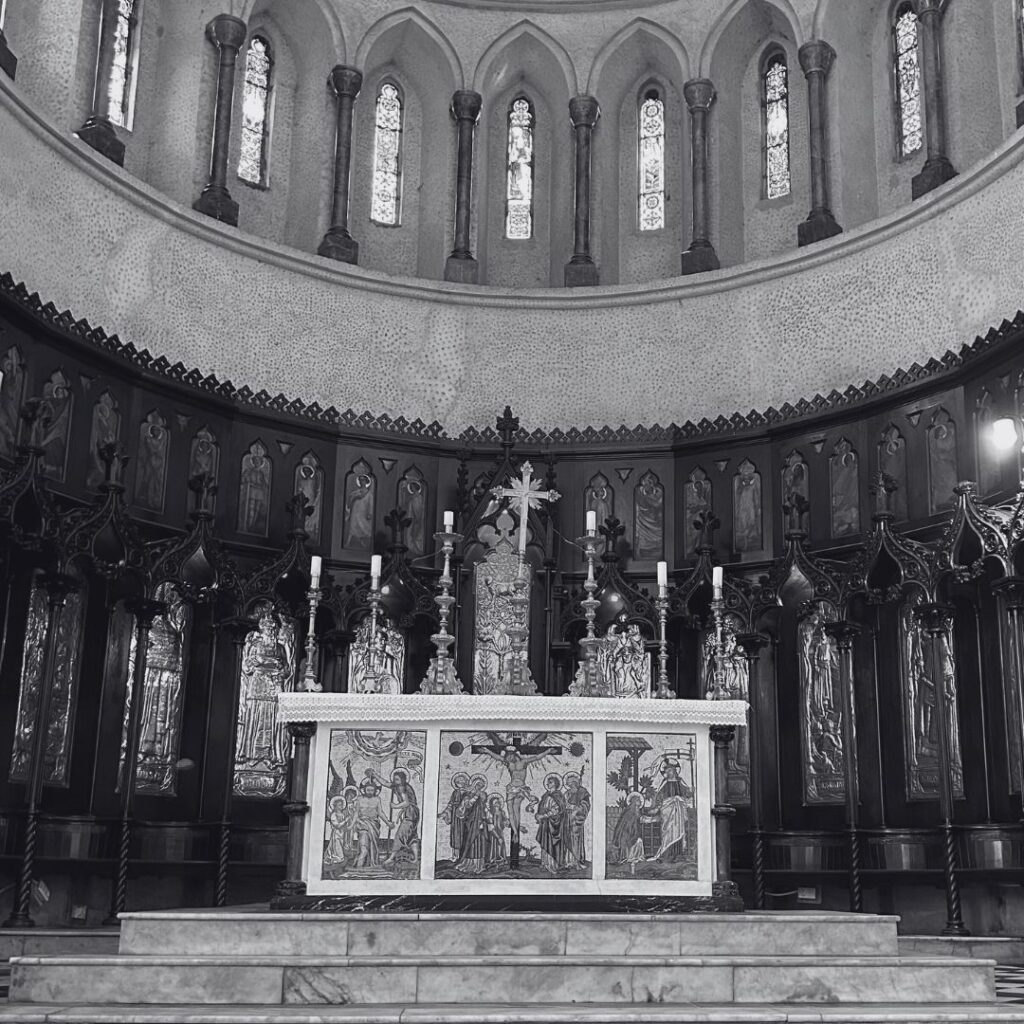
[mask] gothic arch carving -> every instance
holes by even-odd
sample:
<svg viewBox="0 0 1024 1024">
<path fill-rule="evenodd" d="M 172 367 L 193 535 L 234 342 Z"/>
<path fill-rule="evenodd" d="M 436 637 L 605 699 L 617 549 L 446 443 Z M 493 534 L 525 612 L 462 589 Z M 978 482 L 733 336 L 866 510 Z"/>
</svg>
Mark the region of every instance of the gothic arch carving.
<svg viewBox="0 0 1024 1024">
<path fill-rule="evenodd" d="M 431 41 L 449 69 L 454 88 L 464 88 L 465 76 L 461 62 L 450 40 L 436 25 L 412 7 L 406 7 L 382 17 L 369 28 L 360 41 L 355 54 L 354 65 L 367 74 L 373 66 L 370 62 L 374 49 L 384 37 L 393 32 L 404 33 L 413 26 Z"/>
<path fill-rule="evenodd" d="M 661 51 L 672 60 L 665 60 L 663 68 L 655 66 L 661 63 L 653 55 L 648 59 L 652 70 L 659 70 L 681 91 L 683 85 L 690 77 L 690 58 L 681 40 L 663 27 L 645 18 L 638 18 L 621 29 L 604 44 L 594 59 L 588 75 L 586 90 L 587 94 L 605 98 L 603 76 L 608 63 L 634 38 L 646 37 L 659 45 L 652 48 L 652 54 Z"/>
<path fill-rule="evenodd" d="M 326 27 L 332 54 L 336 55 L 336 63 L 347 63 L 347 50 L 345 36 L 339 16 L 332 3 L 327 0 L 245 0 L 240 16 L 249 26 L 255 15 L 269 13 L 275 22 L 279 21 L 281 13 L 307 10 L 313 18 L 318 15 L 322 20 L 321 27 L 311 27 L 312 38 L 322 37 L 322 29 Z"/>
<path fill-rule="evenodd" d="M 542 47 L 548 51 L 551 57 L 561 70 L 568 97 L 575 96 L 578 92 L 578 78 L 575 67 L 566 49 L 550 35 L 530 21 L 525 20 L 512 27 L 492 43 L 480 58 L 474 71 L 472 88 L 483 95 L 486 103 L 490 84 L 492 67 L 502 52 L 508 49 L 524 35 L 532 38 Z"/>
<path fill-rule="evenodd" d="M 752 4 L 754 0 L 733 0 L 718 17 L 702 46 L 698 66 L 698 72 L 701 77 L 711 77 L 711 67 L 720 41 L 726 30 L 743 9 Z M 788 25 L 793 40 L 798 47 L 807 40 L 799 18 L 790 0 L 758 0 L 758 6 L 770 9 L 779 15 Z"/>
</svg>

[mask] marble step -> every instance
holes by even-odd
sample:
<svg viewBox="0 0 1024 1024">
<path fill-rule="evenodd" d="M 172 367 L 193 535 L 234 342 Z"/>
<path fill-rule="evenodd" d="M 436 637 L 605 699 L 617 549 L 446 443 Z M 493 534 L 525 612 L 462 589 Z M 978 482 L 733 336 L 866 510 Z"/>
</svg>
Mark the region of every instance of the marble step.
<svg viewBox="0 0 1024 1024">
<path fill-rule="evenodd" d="M 266 953 L 399 956 L 427 951 L 435 955 L 543 955 L 555 957 L 581 954 L 690 956 L 711 953 L 722 955 L 897 955 L 897 917 L 830 913 L 788 914 L 776 913 L 650 915 L 594 914 L 310 914 L 222 910 L 218 911 L 138 912 L 122 914 L 120 953 L 137 954 Z"/>
<path fill-rule="evenodd" d="M 546 956 L 407 956 L 401 957 L 165 956 L 139 955 L 110 957 L 13 958 L 10 1001 L 29 1003 L 199 1003 L 284 1004 L 469 1003 L 504 1002 L 517 1003 L 765 1003 L 830 1004 L 848 1002 L 896 1003 L 981 1002 L 995 999 L 993 961 L 950 958 L 711 956 L 698 957 Z"/>
<path fill-rule="evenodd" d="M 100 928 L 46 928 L 0 929 L 0 961 L 4 961 L 13 956 L 26 955 L 60 955 L 117 953 L 119 946 L 119 929 L 115 927 Z"/>
</svg>

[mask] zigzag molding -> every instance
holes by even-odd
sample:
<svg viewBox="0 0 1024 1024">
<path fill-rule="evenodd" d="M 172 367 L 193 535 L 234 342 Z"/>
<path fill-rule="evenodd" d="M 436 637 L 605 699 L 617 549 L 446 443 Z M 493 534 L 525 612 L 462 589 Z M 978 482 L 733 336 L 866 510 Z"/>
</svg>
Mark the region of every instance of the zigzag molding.
<svg viewBox="0 0 1024 1024">
<path fill-rule="evenodd" d="M 351 410 L 341 411 L 262 390 L 256 392 L 177 362 L 172 365 L 165 356 L 154 357 L 146 348 L 141 350 L 66 310 L 61 311 L 6 273 L 0 274 L 0 295 L 46 326 L 63 334 L 67 339 L 103 350 L 142 370 L 248 408 L 281 413 L 321 425 L 355 429 L 392 437 L 450 441 L 469 447 L 498 445 L 501 439 L 494 427 L 469 428 L 453 438 L 436 419 L 432 423 Z M 871 399 L 937 378 L 961 368 L 1024 332 L 1024 311 L 1018 310 L 1015 316 L 955 352 L 948 350 L 942 357 L 932 359 L 844 390 L 758 411 L 678 424 L 610 428 L 611 426 L 529 431 L 520 427 L 515 436 L 516 443 L 552 447 L 618 443 L 645 444 L 726 437 L 854 407 Z"/>
</svg>

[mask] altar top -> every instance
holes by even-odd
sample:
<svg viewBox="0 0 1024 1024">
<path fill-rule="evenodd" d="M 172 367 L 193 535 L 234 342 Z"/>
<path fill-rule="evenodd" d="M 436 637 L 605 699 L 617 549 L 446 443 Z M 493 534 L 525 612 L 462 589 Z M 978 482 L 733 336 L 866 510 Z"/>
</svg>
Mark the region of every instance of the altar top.
<svg viewBox="0 0 1024 1024">
<path fill-rule="evenodd" d="M 656 725 L 746 725 L 748 704 L 743 700 L 658 699 L 618 699 L 594 697 L 555 697 L 508 695 L 477 697 L 470 695 L 378 694 L 286 692 L 278 696 L 278 712 L 281 723 L 319 722 L 369 723 L 387 721 L 420 722 L 471 721 L 509 721 L 538 724 L 572 722 Z"/>
</svg>

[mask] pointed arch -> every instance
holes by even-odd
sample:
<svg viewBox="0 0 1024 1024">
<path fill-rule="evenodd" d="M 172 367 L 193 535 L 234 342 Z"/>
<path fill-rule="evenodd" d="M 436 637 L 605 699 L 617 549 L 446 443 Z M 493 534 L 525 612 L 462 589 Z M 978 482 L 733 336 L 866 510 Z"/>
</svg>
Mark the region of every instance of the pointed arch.
<svg viewBox="0 0 1024 1024">
<path fill-rule="evenodd" d="M 329 36 L 331 51 L 336 57 L 338 63 L 347 63 L 347 51 L 345 36 L 339 16 L 332 3 L 327 0 L 301 0 L 302 5 L 316 10 L 322 17 Z M 299 6 L 295 0 L 245 0 L 240 17 L 248 26 L 257 12 L 265 13 L 269 12 L 274 15 L 297 10 Z"/>
<path fill-rule="evenodd" d="M 691 77 L 689 55 L 680 39 L 663 27 L 645 18 L 638 18 L 622 28 L 605 43 L 594 59 L 587 80 L 586 94 L 602 97 L 602 78 L 609 60 L 635 37 L 648 36 L 663 46 L 672 59 L 663 70 L 680 90 L 685 82 Z"/>
<path fill-rule="evenodd" d="M 461 62 L 449 39 L 437 26 L 417 10 L 411 7 L 406 7 L 393 12 L 381 18 L 370 27 L 360 41 L 356 50 L 354 66 L 366 71 L 370 69 L 369 58 L 374 48 L 382 37 L 393 31 L 403 32 L 414 26 L 433 42 L 447 65 L 456 88 L 463 88 L 465 83 L 464 73 Z"/>
<path fill-rule="evenodd" d="M 491 71 L 497 57 L 523 36 L 528 36 L 549 52 L 562 71 L 568 96 L 572 97 L 579 93 L 578 78 L 575 67 L 566 49 L 550 35 L 529 20 L 525 20 L 513 26 L 492 43 L 480 58 L 473 75 L 472 89 L 484 95 L 489 92 L 488 85 L 491 79 Z"/>
<path fill-rule="evenodd" d="M 713 78 L 711 72 L 712 62 L 722 36 L 733 21 L 744 9 L 753 4 L 755 0 L 732 0 L 715 22 L 701 49 L 698 68 L 700 76 Z M 780 16 L 789 27 L 793 40 L 797 47 L 801 46 L 807 38 L 797 14 L 790 0 L 757 0 L 757 6 L 761 8 L 769 8 Z"/>
</svg>

